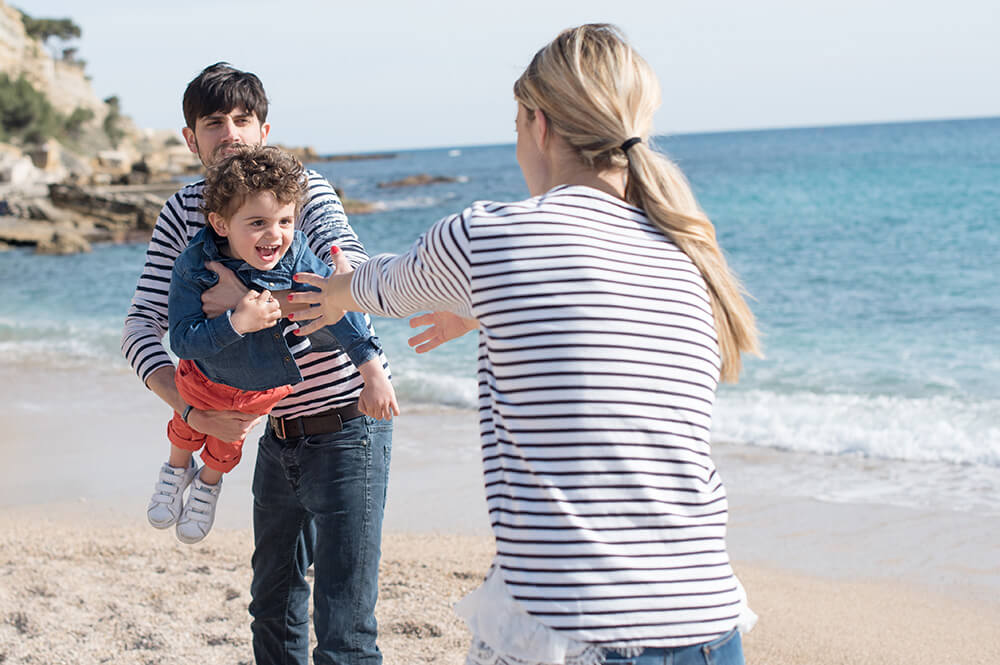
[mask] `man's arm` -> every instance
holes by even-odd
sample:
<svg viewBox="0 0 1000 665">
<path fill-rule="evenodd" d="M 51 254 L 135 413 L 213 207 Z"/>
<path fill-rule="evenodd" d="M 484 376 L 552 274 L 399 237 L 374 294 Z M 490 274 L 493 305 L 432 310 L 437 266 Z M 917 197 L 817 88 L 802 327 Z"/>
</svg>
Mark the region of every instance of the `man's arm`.
<svg viewBox="0 0 1000 665">
<path fill-rule="evenodd" d="M 225 441 L 238 441 L 244 438 L 260 419 L 259 417 L 234 411 L 221 411 L 192 409 L 187 421 L 195 430 L 215 437 Z M 149 374 L 146 381 L 147 387 L 178 413 L 183 413 L 187 406 L 177 390 L 174 377 L 175 369 L 172 365 L 160 367 Z"/>
<path fill-rule="evenodd" d="M 186 407 L 176 388 L 174 381 L 174 365 L 162 342 L 167 326 L 168 297 L 173 264 L 188 243 L 187 210 L 198 205 L 200 184 L 184 188 L 167 200 L 157 220 L 147 249 L 144 267 L 139 279 L 124 323 L 121 348 L 125 357 L 144 384 L 174 410 L 182 414 Z M 245 415 L 235 411 L 201 411 L 193 410 L 189 417 L 189 423 L 198 431 L 228 441 L 240 440 L 253 425 L 256 419 L 247 422 Z"/>
<path fill-rule="evenodd" d="M 148 385 L 149 375 L 163 367 L 173 368 L 173 363 L 162 343 L 168 324 L 167 314 L 169 289 L 173 264 L 188 242 L 187 228 L 185 218 L 184 188 L 167 200 L 155 224 L 147 250 L 143 270 L 139 278 L 124 322 L 121 348 L 127 360 L 142 381 Z"/>
<path fill-rule="evenodd" d="M 308 171 L 308 189 L 305 203 L 296 226 L 305 234 L 313 253 L 332 267 L 330 249 L 331 245 L 336 245 L 345 255 L 352 268 L 367 260 L 368 254 L 349 223 L 341 201 L 334 189 L 324 177 L 312 170 Z"/>
</svg>

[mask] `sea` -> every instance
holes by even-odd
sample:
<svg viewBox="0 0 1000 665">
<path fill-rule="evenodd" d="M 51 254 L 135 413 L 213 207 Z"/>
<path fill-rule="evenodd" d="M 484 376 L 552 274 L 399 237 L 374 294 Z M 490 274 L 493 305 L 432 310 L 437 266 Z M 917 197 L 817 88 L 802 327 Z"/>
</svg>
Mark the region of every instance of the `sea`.
<svg viewBox="0 0 1000 665">
<path fill-rule="evenodd" d="M 776 491 L 825 501 L 884 504 L 1000 515 L 1000 118 L 978 119 L 659 136 L 654 143 L 682 167 L 714 225 L 730 263 L 745 284 L 762 333 L 764 358 L 747 358 L 740 383 L 719 388 L 712 444 L 747 463 L 727 484 L 741 490 Z M 118 349 L 122 322 L 143 263 L 145 245 L 96 245 L 90 253 L 67 256 L 38 256 L 22 248 L 0 253 L 0 367 L 75 369 L 124 375 L 130 372 Z M 511 144 L 404 151 L 387 158 L 312 164 L 348 197 L 373 203 L 377 211 L 351 217 L 352 225 L 371 254 L 404 251 L 430 224 L 479 200 L 517 200 L 528 196 Z M 375 325 L 388 354 L 399 399 L 405 405 L 433 405 L 473 411 L 476 400 L 474 334 L 418 356 L 406 344 L 413 332 L 406 321 L 376 319 Z M 379 184 L 422 173 L 447 177 L 453 181 L 407 188 L 385 188 Z"/>
</svg>

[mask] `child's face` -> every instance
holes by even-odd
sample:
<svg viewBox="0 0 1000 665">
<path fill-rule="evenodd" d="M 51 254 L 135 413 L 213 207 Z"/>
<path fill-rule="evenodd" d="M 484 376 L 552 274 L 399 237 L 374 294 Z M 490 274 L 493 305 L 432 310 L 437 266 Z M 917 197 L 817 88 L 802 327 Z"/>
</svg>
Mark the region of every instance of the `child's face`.
<svg viewBox="0 0 1000 665">
<path fill-rule="evenodd" d="M 294 233 L 295 203 L 280 203 L 271 192 L 261 192 L 250 196 L 228 221 L 216 213 L 210 213 L 209 220 L 218 234 L 228 239 L 229 255 L 242 260 L 259 270 L 270 270 L 275 266 L 291 245 Z"/>
</svg>

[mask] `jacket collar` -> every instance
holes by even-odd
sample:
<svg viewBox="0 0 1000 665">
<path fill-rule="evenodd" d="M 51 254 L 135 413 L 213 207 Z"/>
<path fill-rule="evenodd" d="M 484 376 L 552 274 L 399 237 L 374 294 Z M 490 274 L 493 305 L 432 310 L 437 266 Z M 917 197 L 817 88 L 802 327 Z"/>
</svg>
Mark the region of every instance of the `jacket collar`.
<svg viewBox="0 0 1000 665">
<path fill-rule="evenodd" d="M 298 234 L 294 234 L 292 244 L 273 269 L 264 271 L 257 269 L 241 259 L 227 257 L 221 249 L 228 242 L 217 234 L 211 225 L 204 226 L 205 236 L 202 245 L 205 261 L 217 261 L 234 271 L 245 283 L 254 285 L 263 289 L 276 290 L 284 290 L 289 289 L 293 286 L 291 277 L 300 241 Z"/>
</svg>

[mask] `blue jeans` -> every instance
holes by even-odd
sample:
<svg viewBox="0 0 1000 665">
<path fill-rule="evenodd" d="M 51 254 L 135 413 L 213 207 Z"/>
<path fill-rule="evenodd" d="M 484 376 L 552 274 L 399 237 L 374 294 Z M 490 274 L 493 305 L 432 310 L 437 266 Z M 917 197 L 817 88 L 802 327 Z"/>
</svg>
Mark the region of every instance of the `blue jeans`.
<svg viewBox="0 0 1000 665">
<path fill-rule="evenodd" d="M 253 643 L 256 665 L 308 665 L 310 587 L 305 574 L 311 563 L 314 570 L 314 620 L 317 645 L 312 657 L 317 665 L 380 665 L 382 657 L 376 644 L 377 628 L 375 616 L 382 522 L 386 495 L 393 423 L 363 416 L 346 421 L 341 432 L 280 440 L 269 425 L 260 441 L 253 481 L 255 550 L 252 559 L 251 605 Z"/>
<path fill-rule="evenodd" d="M 647 648 L 637 657 L 629 658 L 618 656 L 616 651 L 609 652 L 604 665 L 744 665 L 744 659 L 741 640 L 738 630 L 734 629 L 728 633 L 710 642 L 683 647 L 669 648 Z"/>
</svg>

